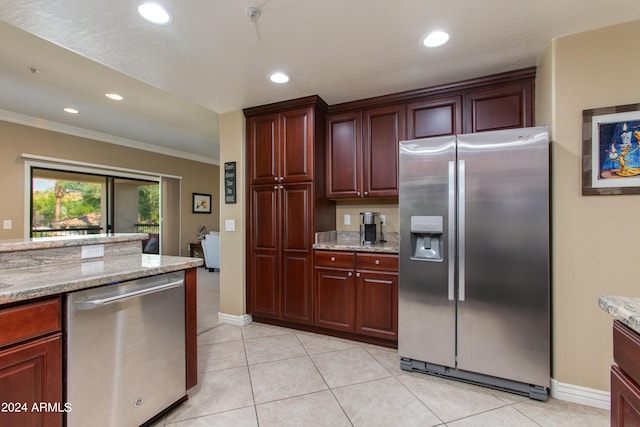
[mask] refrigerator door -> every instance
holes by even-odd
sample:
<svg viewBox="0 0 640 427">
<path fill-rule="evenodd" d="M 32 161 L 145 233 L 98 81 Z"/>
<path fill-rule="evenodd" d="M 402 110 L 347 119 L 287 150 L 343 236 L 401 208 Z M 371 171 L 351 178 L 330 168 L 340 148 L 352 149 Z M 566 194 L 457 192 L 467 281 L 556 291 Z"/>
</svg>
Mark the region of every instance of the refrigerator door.
<svg viewBox="0 0 640 427">
<path fill-rule="evenodd" d="M 550 377 L 549 199 L 549 146 L 546 127 L 458 135 L 459 233 L 458 369 L 549 387 Z"/>
<path fill-rule="evenodd" d="M 456 308 L 454 294 L 454 279 L 455 257 L 454 246 L 455 226 L 455 136 L 400 142 L 400 194 L 399 198 L 400 226 L 399 303 L 398 320 L 399 338 L 398 343 L 400 356 L 451 367 L 455 367 Z"/>
</svg>

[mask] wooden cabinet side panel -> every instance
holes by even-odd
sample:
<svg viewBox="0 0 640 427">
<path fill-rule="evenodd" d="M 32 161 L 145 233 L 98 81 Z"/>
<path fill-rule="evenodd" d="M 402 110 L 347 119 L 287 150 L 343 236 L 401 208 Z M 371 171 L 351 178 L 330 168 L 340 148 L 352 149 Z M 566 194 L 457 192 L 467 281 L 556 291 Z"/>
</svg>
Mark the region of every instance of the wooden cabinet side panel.
<svg viewBox="0 0 640 427">
<path fill-rule="evenodd" d="M 332 329 L 353 332 L 354 330 L 355 312 L 354 308 L 355 300 L 355 284 L 352 270 L 316 268 L 314 291 L 315 295 L 314 314 L 315 325 Z"/>
<path fill-rule="evenodd" d="M 640 387 L 629 378 L 619 367 L 614 365 L 611 370 L 611 427 L 632 427 L 640 426 Z"/>
<path fill-rule="evenodd" d="M 197 341 L 197 272 L 196 268 L 185 269 L 185 328 L 186 364 L 186 388 L 187 390 L 197 385 L 198 370 Z"/>
<path fill-rule="evenodd" d="M 313 178 L 312 144 L 313 134 L 313 116 L 312 109 L 306 108 L 283 113 L 281 115 L 281 152 L 282 172 L 283 182 L 295 182 L 308 181 Z"/>
<path fill-rule="evenodd" d="M 393 273 L 386 273 L 362 271 L 358 271 L 359 276 L 356 281 L 356 333 L 390 339 L 397 339 L 398 276 Z"/>
<path fill-rule="evenodd" d="M 363 115 L 363 176 L 364 180 L 363 195 L 369 197 L 386 197 L 398 195 L 398 174 L 399 152 L 399 141 L 405 139 L 405 105 L 393 105 L 366 110 Z"/>
<path fill-rule="evenodd" d="M 327 181 L 327 197 L 331 198 L 350 197 L 358 197 L 361 187 L 361 146 L 362 142 L 361 129 L 361 115 L 359 111 L 355 113 L 347 113 L 330 116 L 327 123 L 327 145 L 326 149 Z"/>
<path fill-rule="evenodd" d="M 21 412 L 1 413 L 0 419 L 5 426 L 62 426 L 62 413 L 64 406 L 62 391 L 62 344 L 61 333 L 54 335 L 6 348 L 0 351 L 0 402 L 7 403 L 26 402 L 27 412 Z M 33 404 L 41 403 L 59 405 L 60 411 L 32 411 Z"/>
<path fill-rule="evenodd" d="M 279 118 L 278 114 L 273 114 L 262 116 L 249 119 L 247 125 L 247 139 L 248 145 L 247 150 L 248 170 L 249 180 L 251 184 L 262 184 L 273 183 L 278 177 L 280 173 L 278 160 L 279 158 Z"/>
</svg>

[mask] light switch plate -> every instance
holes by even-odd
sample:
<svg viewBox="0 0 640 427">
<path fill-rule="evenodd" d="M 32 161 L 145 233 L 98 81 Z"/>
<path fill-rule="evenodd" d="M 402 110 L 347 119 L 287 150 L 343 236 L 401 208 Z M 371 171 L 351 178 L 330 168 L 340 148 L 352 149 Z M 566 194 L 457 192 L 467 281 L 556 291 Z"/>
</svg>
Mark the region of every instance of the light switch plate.
<svg viewBox="0 0 640 427">
<path fill-rule="evenodd" d="M 7 230 L 8 229 L 12 229 L 12 220 L 4 220 L 3 223 L 3 229 Z"/>
<path fill-rule="evenodd" d="M 344 217 L 344 225 L 350 225 L 350 216 L 349 214 L 345 214 Z"/>
<path fill-rule="evenodd" d="M 227 219 L 226 221 L 225 219 L 225 231 L 235 231 L 235 220 L 231 219 Z"/>
</svg>

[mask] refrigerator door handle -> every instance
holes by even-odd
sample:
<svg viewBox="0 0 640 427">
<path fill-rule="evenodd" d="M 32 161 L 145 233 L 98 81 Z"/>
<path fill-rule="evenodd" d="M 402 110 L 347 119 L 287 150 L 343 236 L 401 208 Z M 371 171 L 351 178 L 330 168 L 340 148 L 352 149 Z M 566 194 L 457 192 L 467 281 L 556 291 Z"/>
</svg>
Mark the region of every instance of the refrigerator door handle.
<svg viewBox="0 0 640 427">
<path fill-rule="evenodd" d="M 466 166 L 464 160 L 459 160 L 458 163 L 458 301 L 465 301 L 465 182 Z"/>
<path fill-rule="evenodd" d="M 451 160 L 448 164 L 448 299 L 452 302 L 455 298 L 454 292 L 455 290 L 455 211 L 455 162 Z"/>
</svg>

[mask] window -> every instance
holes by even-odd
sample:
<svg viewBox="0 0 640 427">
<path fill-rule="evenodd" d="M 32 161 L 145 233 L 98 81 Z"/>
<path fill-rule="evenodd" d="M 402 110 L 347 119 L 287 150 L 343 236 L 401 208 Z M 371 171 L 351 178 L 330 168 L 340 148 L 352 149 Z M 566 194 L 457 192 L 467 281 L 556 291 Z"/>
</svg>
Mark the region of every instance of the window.
<svg viewBox="0 0 640 427">
<path fill-rule="evenodd" d="M 143 252 L 160 254 L 160 189 L 159 180 L 146 179 L 35 167 L 31 167 L 31 222 L 30 231 L 31 237 L 44 237 L 66 235 L 112 233 L 148 233 L 150 238 L 143 242 Z"/>
</svg>

